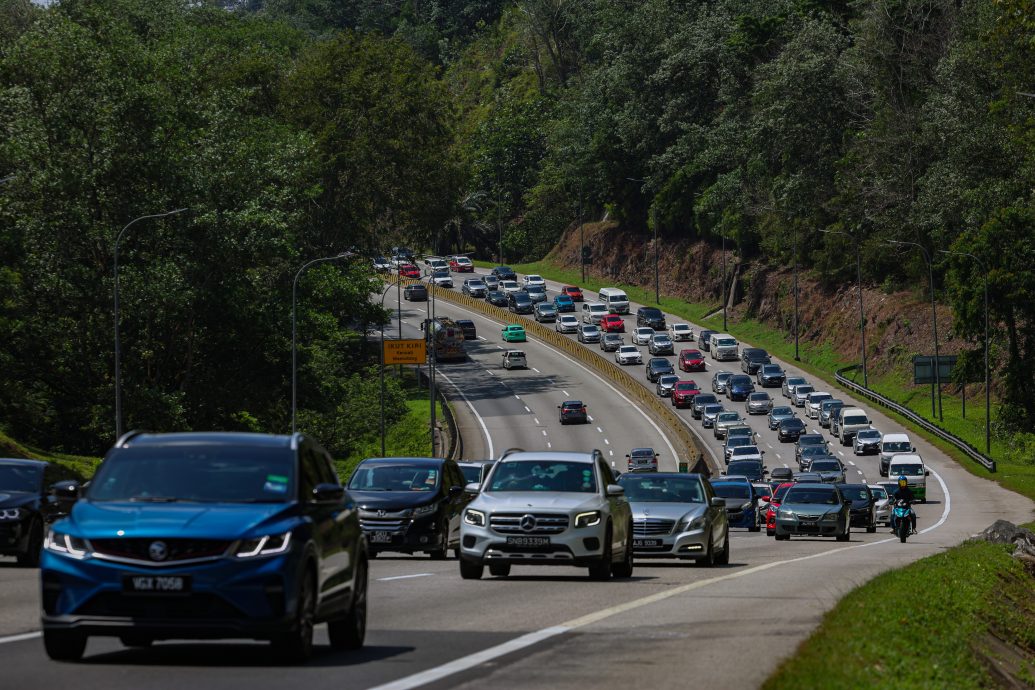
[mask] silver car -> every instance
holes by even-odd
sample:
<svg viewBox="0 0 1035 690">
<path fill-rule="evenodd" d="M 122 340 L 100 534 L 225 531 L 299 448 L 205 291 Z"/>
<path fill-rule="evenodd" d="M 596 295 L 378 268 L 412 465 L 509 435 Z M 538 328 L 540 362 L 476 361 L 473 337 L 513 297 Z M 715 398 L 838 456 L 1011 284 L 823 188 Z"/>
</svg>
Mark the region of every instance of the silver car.
<svg viewBox="0 0 1035 690">
<path fill-rule="evenodd" d="M 701 418 L 703 427 L 708 428 L 712 428 L 718 415 L 724 411 L 723 405 L 719 404 L 709 404 L 702 407 Z"/>
<path fill-rule="evenodd" d="M 797 385 L 807 385 L 807 380 L 802 377 L 787 377 L 782 386 L 782 392 L 784 397 L 791 398 Z"/>
<path fill-rule="evenodd" d="M 562 333 L 575 333 L 578 331 L 579 323 L 578 319 L 574 316 L 569 314 L 565 314 L 559 316 L 555 324 L 555 331 Z"/>
<path fill-rule="evenodd" d="M 818 392 L 814 391 L 807 396 L 805 407 L 806 417 L 818 420 L 822 402 L 834 398 L 829 392 Z"/>
<path fill-rule="evenodd" d="M 805 384 L 800 384 L 795 387 L 794 392 L 791 398 L 795 406 L 800 408 L 804 406 L 809 394 L 815 390 L 812 386 Z"/>
<path fill-rule="evenodd" d="M 606 352 L 617 352 L 624 342 L 622 335 L 617 333 L 603 333 L 600 342 L 600 350 Z"/>
<path fill-rule="evenodd" d="M 889 494 L 885 487 L 872 484 L 868 486 L 874 498 L 874 521 L 879 525 L 890 525 L 890 520 L 893 503 Z"/>
<path fill-rule="evenodd" d="M 844 406 L 844 402 L 839 399 L 830 399 L 828 400 L 824 400 L 820 405 L 820 412 L 818 420 L 820 426 L 827 429 L 830 425 L 831 414 L 835 408 Z"/>
<path fill-rule="evenodd" d="M 789 540 L 791 535 L 816 536 L 833 536 L 839 541 L 848 541 L 850 537 L 850 504 L 836 487 L 829 484 L 799 483 L 787 490 L 775 515 L 775 540 Z"/>
<path fill-rule="evenodd" d="M 780 422 L 784 420 L 796 417 L 794 410 L 788 406 L 778 406 L 780 407 L 775 407 L 769 412 L 768 419 L 768 425 L 771 430 L 776 430 L 779 426 Z"/>
<path fill-rule="evenodd" d="M 723 370 L 724 371 L 719 371 L 714 374 L 712 380 L 712 392 L 719 394 L 724 394 L 726 391 L 726 385 L 729 379 L 734 374 L 731 372 Z"/>
<path fill-rule="evenodd" d="M 816 458 L 810 462 L 808 472 L 820 475 L 821 482 L 838 484 L 845 483 L 845 471 L 844 466 L 837 458 Z"/>
<path fill-rule="evenodd" d="M 586 343 L 599 343 L 601 336 L 601 332 L 597 326 L 583 323 L 579 325 L 577 335 L 579 342 Z"/>
<path fill-rule="evenodd" d="M 743 424 L 743 420 L 738 412 L 734 411 L 728 411 L 726 412 L 720 412 L 717 416 L 714 423 L 713 430 L 714 437 L 718 439 L 725 439 L 728 427 Z"/>
<path fill-rule="evenodd" d="M 859 430 L 854 437 L 853 446 L 853 451 L 855 455 L 863 455 L 873 453 L 879 453 L 882 439 L 882 435 L 879 430 L 870 428 Z"/>
<path fill-rule="evenodd" d="M 695 560 L 704 565 L 728 564 L 730 555 L 729 528 L 724 499 L 716 496 L 708 481 L 697 474 L 675 473 L 653 473 L 649 474 L 625 474 L 618 480 L 625 490 L 633 513 L 633 549 L 637 558 L 669 558 Z"/>
<path fill-rule="evenodd" d="M 671 339 L 666 333 L 655 333 L 648 343 L 648 349 L 652 355 L 670 355 L 674 354 L 674 347 Z"/>
<path fill-rule="evenodd" d="M 748 395 L 746 406 L 747 413 L 750 415 L 757 414 L 768 414 L 773 408 L 773 401 L 768 392 L 755 392 Z"/>
<path fill-rule="evenodd" d="M 642 364 L 642 354 L 634 345 L 624 345 L 619 347 L 615 354 L 615 362 L 621 365 L 636 364 Z"/>
<path fill-rule="evenodd" d="M 530 284 L 524 288 L 534 304 L 546 302 L 547 298 L 547 293 L 544 287 L 540 285 Z"/>
<path fill-rule="evenodd" d="M 662 397 L 671 397 L 674 386 L 679 379 L 678 375 L 661 375 L 656 382 L 656 394 Z"/>
<path fill-rule="evenodd" d="M 460 574 L 463 579 L 479 579 L 487 564 L 493 577 L 506 577 L 513 565 L 562 565 L 586 567 L 592 579 L 629 578 L 633 573 L 632 513 L 622 486 L 614 484 L 612 472 L 598 449 L 591 452 L 510 452 L 498 460 L 482 484 L 468 484 L 465 490 L 478 495 L 463 510 L 460 534 Z"/>
<path fill-rule="evenodd" d="M 632 343 L 639 345 L 647 345 L 655 333 L 654 329 L 647 327 L 637 327 L 632 334 Z"/>
</svg>

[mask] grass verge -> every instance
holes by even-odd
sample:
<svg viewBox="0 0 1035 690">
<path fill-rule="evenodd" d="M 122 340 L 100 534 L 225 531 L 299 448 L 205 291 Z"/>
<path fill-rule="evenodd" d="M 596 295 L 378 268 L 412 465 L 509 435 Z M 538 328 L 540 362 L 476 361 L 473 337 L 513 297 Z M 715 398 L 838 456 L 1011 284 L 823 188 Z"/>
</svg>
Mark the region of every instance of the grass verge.
<svg viewBox="0 0 1035 690">
<path fill-rule="evenodd" d="M 922 436 L 975 475 L 996 481 L 1004 487 L 1035 499 L 1035 461 L 1027 463 L 1009 461 L 1004 452 L 1011 443 L 1010 439 L 993 439 L 991 456 L 997 461 L 997 473 L 993 475 L 957 450 L 954 446 L 928 434 L 907 419 L 889 410 L 882 410 L 912 432 Z M 983 399 L 969 398 L 967 406 L 967 419 L 962 416 L 962 398 L 943 392 L 942 399 L 943 421 L 936 422 L 943 428 L 980 449 L 985 448 Z M 549 279 L 582 286 L 595 291 L 607 286 L 615 286 L 624 289 L 631 299 L 642 304 L 655 304 L 655 291 L 639 286 L 621 285 L 589 275 L 582 282 L 580 271 L 567 269 L 545 261 L 512 265 L 513 270 L 523 274 L 537 273 Z M 785 333 L 753 319 L 740 319 L 727 323 L 727 332 L 744 341 L 765 349 L 785 362 L 794 360 L 794 344 Z M 800 360 L 796 364 L 811 375 L 826 381 L 832 390 L 838 387 L 834 380 L 833 371 L 856 362 L 845 358 L 825 343 L 802 341 L 798 344 Z M 909 385 L 900 375 L 893 373 L 883 376 L 869 378 L 869 387 L 904 405 L 925 418 L 931 421 L 929 388 Z M 722 314 L 707 317 L 718 305 L 710 303 L 694 303 L 662 295 L 659 306 L 667 312 L 715 330 L 722 330 Z M 487 269 L 495 264 L 475 260 L 476 265 Z M 995 417 L 997 406 L 994 401 L 991 414 Z M 861 373 L 856 371 L 857 382 L 861 384 Z"/>
<path fill-rule="evenodd" d="M 50 462 L 57 470 L 57 480 L 72 479 L 83 481 L 92 476 L 101 458 L 55 453 L 48 452 L 19 443 L 3 433 L 0 433 L 0 453 L 5 457 L 38 459 Z"/>
<path fill-rule="evenodd" d="M 762 686 L 766 690 L 792 687 L 797 690 L 843 688 L 977 688 L 1003 685 L 1004 672 L 1022 687 L 1035 682 L 1035 579 L 1005 546 L 973 541 L 881 575 L 851 592 L 825 616 L 820 626 Z"/>
</svg>

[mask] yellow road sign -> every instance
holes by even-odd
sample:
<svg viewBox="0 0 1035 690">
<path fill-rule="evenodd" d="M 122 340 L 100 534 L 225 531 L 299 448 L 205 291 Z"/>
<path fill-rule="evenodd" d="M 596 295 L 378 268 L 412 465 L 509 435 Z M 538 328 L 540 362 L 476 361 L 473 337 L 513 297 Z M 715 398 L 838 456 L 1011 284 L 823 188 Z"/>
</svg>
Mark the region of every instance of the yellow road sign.
<svg viewBox="0 0 1035 690">
<path fill-rule="evenodd" d="M 424 364 L 426 360 L 426 342 L 421 339 L 401 339 L 384 341 L 384 364 Z"/>
</svg>

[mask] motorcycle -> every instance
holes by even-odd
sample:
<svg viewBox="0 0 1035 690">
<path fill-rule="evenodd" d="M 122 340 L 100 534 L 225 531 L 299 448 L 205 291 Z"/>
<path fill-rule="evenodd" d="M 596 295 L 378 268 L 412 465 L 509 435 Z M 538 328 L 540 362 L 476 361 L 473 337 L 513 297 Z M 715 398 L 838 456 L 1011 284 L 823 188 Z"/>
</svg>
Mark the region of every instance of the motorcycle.
<svg viewBox="0 0 1035 690">
<path fill-rule="evenodd" d="M 911 531 L 911 518 L 912 510 L 908 501 L 904 500 L 898 500 L 895 505 L 892 512 L 892 523 L 894 532 L 899 536 L 901 542 L 905 543 Z"/>
</svg>

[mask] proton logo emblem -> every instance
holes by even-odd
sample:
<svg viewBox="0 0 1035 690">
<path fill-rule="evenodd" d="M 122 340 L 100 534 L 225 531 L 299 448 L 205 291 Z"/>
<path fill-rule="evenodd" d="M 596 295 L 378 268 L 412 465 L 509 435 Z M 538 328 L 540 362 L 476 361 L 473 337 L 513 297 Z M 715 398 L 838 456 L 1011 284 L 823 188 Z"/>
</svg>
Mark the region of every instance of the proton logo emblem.
<svg viewBox="0 0 1035 690">
<path fill-rule="evenodd" d="M 525 514 L 520 520 L 519 525 L 522 530 L 526 532 L 532 532 L 536 527 L 536 518 L 530 514 Z"/>
<path fill-rule="evenodd" d="M 377 516 L 380 517 L 386 517 L 387 513 L 387 511 L 383 509 L 379 509 L 377 512 Z"/>
<path fill-rule="evenodd" d="M 156 541 L 149 544 L 148 552 L 151 560 L 159 562 L 166 560 L 168 556 L 168 547 L 163 541 Z"/>
</svg>

